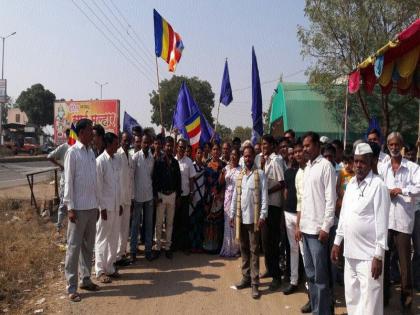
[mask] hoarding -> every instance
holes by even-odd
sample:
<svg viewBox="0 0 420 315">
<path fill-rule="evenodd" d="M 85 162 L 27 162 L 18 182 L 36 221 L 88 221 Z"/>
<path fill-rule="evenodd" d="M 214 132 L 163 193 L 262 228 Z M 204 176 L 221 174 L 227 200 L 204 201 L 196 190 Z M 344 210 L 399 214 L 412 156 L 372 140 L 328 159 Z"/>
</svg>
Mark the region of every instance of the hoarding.
<svg viewBox="0 0 420 315">
<path fill-rule="evenodd" d="M 103 126 L 106 132 L 112 132 L 118 135 L 119 131 L 120 111 L 120 104 L 119 100 L 91 100 L 87 101 L 56 101 L 54 105 L 54 140 L 55 144 L 60 144 L 65 142 L 66 140 L 65 130 L 71 127 L 72 122 L 76 123 L 79 120 L 83 118 L 87 118 L 92 120 L 94 124 L 99 124 Z"/>
</svg>

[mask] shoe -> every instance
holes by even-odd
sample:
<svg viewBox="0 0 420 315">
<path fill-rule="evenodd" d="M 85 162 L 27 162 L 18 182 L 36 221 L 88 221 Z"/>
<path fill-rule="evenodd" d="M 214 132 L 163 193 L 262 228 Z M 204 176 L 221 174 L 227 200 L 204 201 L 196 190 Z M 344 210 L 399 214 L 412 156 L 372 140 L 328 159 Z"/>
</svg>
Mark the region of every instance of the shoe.
<svg viewBox="0 0 420 315">
<path fill-rule="evenodd" d="M 155 258 L 155 256 L 152 251 L 147 251 L 149 252 L 146 252 L 145 256 L 148 261 L 153 261 Z"/>
<path fill-rule="evenodd" d="M 173 258 L 173 254 L 171 250 L 166 250 L 165 253 L 166 258 L 168 259 L 172 259 Z"/>
<path fill-rule="evenodd" d="M 283 290 L 283 294 L 285 295 L 289 295 L 296 292 L 298 288 L 298 286 L 297 285 L 289 284 L 289 286 Z"/>
<path fill-rule="evenodd" d="M 126 266 L 130 265 L 130 260 L 124 257 L 120 259 L 121 260 L 116 261 L 115 265 L 120 266 Z"/>
<path fill-rule="evenodd" d="M 310 300 L 302 307 L 301 308 L 301 313 L 312 313 L 311 303 Z"/>
<path fill-rule="evenodd" d="M 259 299 L 260 297 L 260 293 L 258 287 L 258 285 L 252 285 L 252 287 L 251 294 L 253 299 Z"/>
<path fill-rule="evenodd" d="M 267 270 L 266 272 L 260 275 L 260 279 L 269 278 L 270 276 L 269 272 Z"/>
<path fill-rule="evenodd" d="M 134 253 L 130 254 L 130 263 L 133 264 L 136 262 L 136 254 L 132 254 Z"/>
<path fill-rule="evenodd" d="M 159 258 L 161 254 L 161 250 L 155 250 L 157 251 L 152 251 L 154 258 L 154 259 L 158 259 Z"/>
<path fill-rule="evenodd" d="M 234 286 L 239 290 L 240 290 L 251 287 L 251 281 L 249 280 L 247 280 L 243 278 L 239 283 Z"/>
<path fill-rule="evenodd" d="M 405 297 L 402 301 L 402 306 L 404 310 L 408 310 L 411 309 L 413 298 L 410 296 Z"/>
<path fill-rule="evenodd" d="M 281 285 L 281 280 L 273 278 L 273 279 L 269 287 L 270 292 L 271 291 L 275 291 L 279 289 Z"/>
</svg>

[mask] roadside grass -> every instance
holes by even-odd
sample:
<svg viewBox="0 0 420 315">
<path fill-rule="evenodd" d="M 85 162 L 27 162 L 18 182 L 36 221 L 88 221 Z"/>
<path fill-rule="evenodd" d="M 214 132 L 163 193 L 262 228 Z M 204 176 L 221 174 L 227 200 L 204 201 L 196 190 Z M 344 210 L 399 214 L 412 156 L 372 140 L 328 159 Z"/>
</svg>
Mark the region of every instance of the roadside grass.
<svg viewBox="0 0 420 315">
<path fill-rule="evenodd" d="M 0 202 L 0 313 L 5 311 L 10 314 L 22 312 L 21 308 L 25 301 L 33 296 L 36 290 L 44 287 L 51 281 L 60 278 L 60 262 L 63 258 L 63 253 L 54 241 L 55 239 L 55 229 L 49 218 L 42 218 L 37 214 L 36 210 L 31 207 L 28 201 L 15 200 L 9 199 L 2 199 Z"/>
</svg>

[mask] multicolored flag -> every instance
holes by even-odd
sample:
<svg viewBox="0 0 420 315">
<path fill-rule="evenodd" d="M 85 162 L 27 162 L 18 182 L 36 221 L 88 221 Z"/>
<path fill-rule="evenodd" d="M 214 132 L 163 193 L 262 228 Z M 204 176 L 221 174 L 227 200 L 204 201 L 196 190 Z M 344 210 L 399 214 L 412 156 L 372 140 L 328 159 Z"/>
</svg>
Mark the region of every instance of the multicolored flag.
<svg viewBox="0 0 420 315">
<path fill-rule="evenodd" d="M 185 121 L 184 125 L 187 132 L 190 143 L 192 147 L 194 153 L 199 146 L 201 134 L 201 124 L 200 113 L 197 111 L 190 117 Z"/>
<path fill-rule="evenodd" d="M 76 132 L 76 129 L 74 123 L 72 123 L 71 126 L 69 135 L 68 140 L 68 144 L 71 146 L 75 144 L 77 139 L 78 139 Z"/>
<path fill-rule="evenodd" d="M 170 24 L 154 9 L 154 25 L 155 47 L 155 53 L 157 57 L 160 57 L 168 63 L 170 72 L 174 72 L 178 63 L 179 63 L 184 47 L 182 40 L 179 34 L 175 32 Z"/>
</svg>

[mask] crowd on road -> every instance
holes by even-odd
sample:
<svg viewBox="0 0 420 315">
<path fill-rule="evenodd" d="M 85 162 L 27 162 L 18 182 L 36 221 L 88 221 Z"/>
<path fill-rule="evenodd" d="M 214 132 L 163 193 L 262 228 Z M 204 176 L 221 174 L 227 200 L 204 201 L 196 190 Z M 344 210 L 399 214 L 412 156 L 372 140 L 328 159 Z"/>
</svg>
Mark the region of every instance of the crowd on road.
<svg viewBox="0 0 420 315">
<path fill-rule="evenodd" d="M 122 276 L 117 269 L 137 262 L 140 243 L 144 243 L 145 260 L 173 259 L 173 252 L 180 251 L 186 255 L 202 253 L 218 254 L 223 257 L 241 257 L 241 280 L 236 285 L 237 289 L 251 288 L 251 298 L 260 298 L 259 281 L 261 277 L 271 277 L 270 291 L 280 290 L 282 281 L 289 283 L 282 291 L 286 296 L 299 290 L 299 283 L 305 283 L 309 301 L 301 309 L 302 313 L 333 314 L 335 286 L 344 284 L 347 314 L 383 314 L 383 308 L 389 303 L 391 284 L 400 284 L 400 300 L 402 309 L 410 309 L 413 299 L 413 288 L 420 291 L 420 212 L 417 200 L 420 196 L 420 171 L 416 161 L 416 147 L 405 144 L 399 132 L 392 132 L 383 140 L 378 130 L 372 128 L 364 140 L 357 140 L 351 148 L 344 148 L 340 140 L 332 140 L 309 131 L 297 139 L 293 130 L 288 130 L 279 139 L 267 134 L 257 143 L 238 138 L 222 143 L 207 143 L 193 150 L 186 140 L 160 134 L 156 136 L 146 133 L 139 127 L 134 127 L 131 133 L 123 132 L 120 138 L 87 119 L 82 119 L 75 124 L 78 139 L 74 145 L 62 144 L 47 157 L 61 167 L 60 202 L 57 229 L 62 229 L 64 218 L 68 216 L 65 273 L 69 300 L 76 302 L 82 300 L 77 288 L 93 291 L 101 289 L 91 278 L 92 260 L 95 264 L 96 283 L 109 283 Z M 264 256 L 265 272 L 260 272 L 259 262 L 260 250 Z"/>
</svg>

